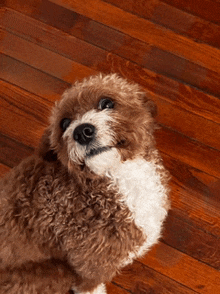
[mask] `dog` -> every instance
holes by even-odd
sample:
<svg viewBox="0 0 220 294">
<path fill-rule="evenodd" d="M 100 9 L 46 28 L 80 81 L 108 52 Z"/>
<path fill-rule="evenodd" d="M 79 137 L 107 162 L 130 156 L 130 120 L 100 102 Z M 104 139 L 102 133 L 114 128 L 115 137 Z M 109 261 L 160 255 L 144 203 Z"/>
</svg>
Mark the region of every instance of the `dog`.
<svg viewBox="0 0 220 294">
<path fill-rule="evenodd" d="M 48 127 L 45 131 L 35 154 L 27 158 L 5 176 L 0 183 L 0 294 L 7 294 L 64 294 L 71 289 L 77 294 L 106 294 L 105 283 L 109 281 L 124 267 L 137 258 L 143 256 L 160 237 L 163 224 L 169 209 L 169 175 L 155 146 L 154 138 L 156 107 L 154 103 L 146 97 L 145 92 L 137 84 L 130 82 L 116 74 L 99 74 L 77 82 L 69 89 L 65 91 L 60 101 L 55 103 Z"/>
</svg>

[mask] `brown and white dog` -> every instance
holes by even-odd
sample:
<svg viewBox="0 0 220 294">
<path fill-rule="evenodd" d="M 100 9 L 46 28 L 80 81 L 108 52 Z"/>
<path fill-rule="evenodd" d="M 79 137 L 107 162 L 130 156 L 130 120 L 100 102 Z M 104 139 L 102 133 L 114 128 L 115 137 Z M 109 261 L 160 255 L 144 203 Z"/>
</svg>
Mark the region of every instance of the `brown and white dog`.
<svg viewBox="0 0 220 294">
<path fill-rule="evenodd" d="M 0 294 L 6 294 L 50 294 L 63 294 L 71 288 L 77 293 L 106 294 L 105 282 L 110 281 L 121 268 L 146 253 L 151 246 L 156 243 L 161 233 L 162 225 L 169 209 L 168 192 L 168 174 L 155 147 L 153 134 L 155 127 L 154 117 L 156 113 L 155 106 L 138 86 L 114 74 L 104 76 L 100 74 L 76 83 L 64 93 L 62 98 L 54 107 L 49 126 L 44 134 L 37 152 L 22 162 L 0 181 Z"/>
</svg>

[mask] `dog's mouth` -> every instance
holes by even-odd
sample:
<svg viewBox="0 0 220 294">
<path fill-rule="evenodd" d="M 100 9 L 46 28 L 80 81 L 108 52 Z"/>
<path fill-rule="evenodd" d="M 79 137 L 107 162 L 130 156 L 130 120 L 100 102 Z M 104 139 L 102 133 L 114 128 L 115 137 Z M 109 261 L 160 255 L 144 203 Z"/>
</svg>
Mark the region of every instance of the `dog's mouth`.
<svg viewBox="0 0 220 294">
<path fill-rule="evenodd" d="M 92 156 L 98 155 L 111 149 L 111 147 L 109 146 L 101 146 L 103 147 L 94 148 L 90 149 L 89 152 L 86 153 L 86 157 L 89 158 L 94 157 Z"/>
<path fill-rule="evenodd" d="M 109 146 L 105 146 L 95 147 L 97 148 L 93 147 L 89 148 L 89 150 L 87 150 L 86 155 L 87 158 L 90 158 L 94 156 L 98 155 L 102 153 L 110 150 L 110 149 L 114 147 L 117 148 L 121 148 L 125 145 L 126 141 L 126 140 L 122 139 L 124 140 L 120 140 L 116 145 Z"/>
<path fill-rule="evenodd" d="M 126 140 L 124 139 L 120 140 L 115 146 L 104 146 L 95 148 L 91 148 L 86 154 L 86 157 L 92 157 L 96 155 L 100 154 L 111 149 L 113 147 L 119 148 L 123 148 L 126 144 Z"/>
</svg>

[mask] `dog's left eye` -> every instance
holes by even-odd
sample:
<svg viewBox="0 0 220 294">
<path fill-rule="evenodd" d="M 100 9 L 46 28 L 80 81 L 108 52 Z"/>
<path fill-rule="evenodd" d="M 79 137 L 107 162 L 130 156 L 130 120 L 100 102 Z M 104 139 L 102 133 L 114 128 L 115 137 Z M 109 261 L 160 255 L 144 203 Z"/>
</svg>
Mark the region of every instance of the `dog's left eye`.
<svg viewBox="0 0 220 294">
<path fill-rule="evenodd" d="M 65 118 L 61 120 L 60 125 L 61 129 L 64 131 L 67 129 L 71 122 L 71 119 L 67 118 Z"/>
<path fill-rule="evenodd" d="M 107 97 L 103 97 L 99 102 L 98 108 L 101 110 L 107 109 L 111 109 L 114 108 L 114 103 L 111 99 Z"/>
</svg>

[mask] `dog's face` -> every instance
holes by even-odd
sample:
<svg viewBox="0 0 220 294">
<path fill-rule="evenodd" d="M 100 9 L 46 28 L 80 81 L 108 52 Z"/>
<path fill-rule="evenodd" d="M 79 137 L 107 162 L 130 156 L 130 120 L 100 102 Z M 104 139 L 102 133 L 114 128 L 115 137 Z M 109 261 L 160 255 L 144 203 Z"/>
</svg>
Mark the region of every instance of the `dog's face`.
<svg viewBox="0 0 220 294">
<path fill-rule="evenodd" d="M 152 135 L 154 127 L 154 122 L 153 117 L 155 113 L 155 108 L 151 101 L 147 100 L 144 92 L 140 90 L 138 85 L 130 83 L 114 74 L 105 76 L 97 75 L 84 80 L 80 83 L 76 83 L 68 90 L 63 95 L 62 99 L 55 105 L 51 118 L 51 123 L 49 129 L 49 147 L 53 149 L 60 161 L 71 170 L 71 167 L 77 165 L 86 166 L 95 173 L 101 175 L 109 171 L 122 161 L 146 155 L 146 150 L 152 143 Z"/>
</svg>

